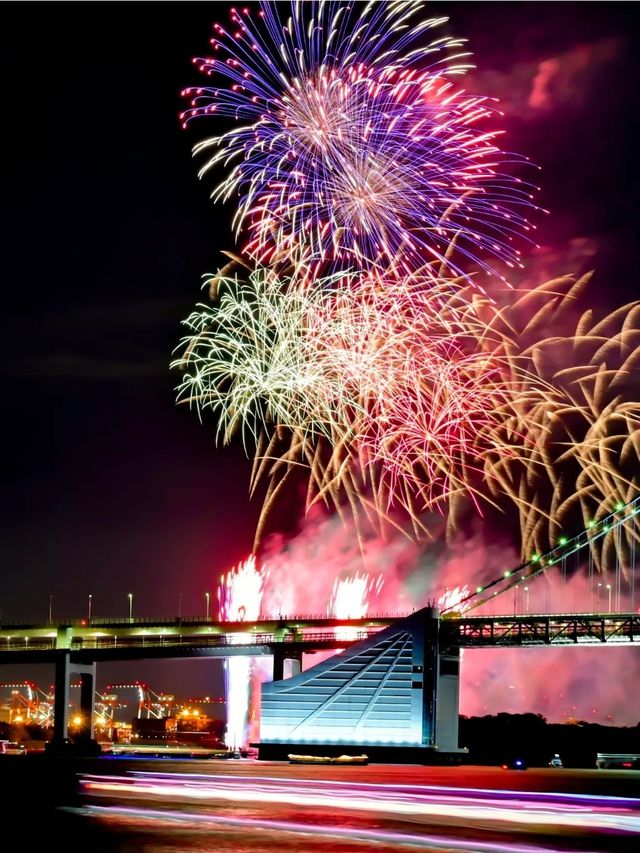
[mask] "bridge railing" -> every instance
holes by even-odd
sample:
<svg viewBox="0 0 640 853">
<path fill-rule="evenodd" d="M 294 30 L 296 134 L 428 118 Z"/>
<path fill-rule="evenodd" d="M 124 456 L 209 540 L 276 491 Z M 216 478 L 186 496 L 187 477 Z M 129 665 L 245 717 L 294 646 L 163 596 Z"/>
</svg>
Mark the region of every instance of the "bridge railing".
<svg viewBox="0 0 640 853">
<path fill-rule="evenodd" d="M 189 635 L 161 634 L 119 637 L 76 637 L 72 639 L 69 651 L 155 647 L 192 647 L 205 648 L 236 647 L 234 648 L 293 644 L 318 647 L 324 643 L 347 645 L 377 634 L 377 629 L 356 631 L 352 637 L 337 637 L 336 631 L 304 632 L 295 635 L 291 634 L 256 633 L 245 636 L 235 634 L 199 635 Z M 8 639 L 0 644 L 0 653 L 4 651 L 46 651 L 57 650 L 56 637 L 34 639 L 17 637 Z"/>
<path fill-rule="evenodd" d="M 122 626 L 141 626 L 220 625 L 242 625 L 244 622 L 234 622 L 212 618 L 188 616 L 184 617 L 169 616 L 167 617 L 98 617 L 74 619 L 62 619 L 51 622 L 28 623 L 23 620 L 10 621 L 4 620 L 0 623 L 0 630 L 12 629 L 19 630 L 40 630 L 47 629 L 54 630 L 67 627 L 76 628 Z M 404 618 L 410 614 L 385 612 L 369 614 L 365 617 L 353 619 L 341 619 L 323 614 L 301 614 L 261 616 L 254 621 L 258 623 L 278 623 L 284 626 L 293 625 L 298 622 L 319 621 L 332 622 L 347 625 L 351 622 L 360 623 L 364 621 L 386 621 Z"/>
</svg>

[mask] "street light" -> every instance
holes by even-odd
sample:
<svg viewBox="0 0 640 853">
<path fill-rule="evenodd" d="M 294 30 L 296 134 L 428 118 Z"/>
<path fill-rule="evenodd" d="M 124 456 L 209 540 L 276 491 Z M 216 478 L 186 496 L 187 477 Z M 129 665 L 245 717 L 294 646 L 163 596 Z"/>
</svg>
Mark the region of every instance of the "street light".
<svg viewBox="0 0 640 853">
<path fill-rule="evenodd" d="M 128 592 L 129 617 L 130 622 L 132 619 L 132 612 L 133 594 Z"/>
<path fill-rule="evenodd" d="M 88 594 L 88 623 L 92 622 L 91 621 L 92 611 L 92 594 Z"/>
<path fill-rule="evenodd" d="M 526 609 L 527 615 L 529 612 L 529 587 L 525 585 L 524 590 L 525 594 L 526 592 Z"/>
<path fill-rule="evenodd" d="M 597 595 L 596 608 L 599 612 L 600 608 L 600 592 L 602 585 L 602 583 L 598 583 L 597 586 Z"/>
<path fill-rule="evenodd" d="M 611 612 L 611 603 L 612 589 L 610 584 L 606 584 L 606 588 L 608 591 L 608 612 Z"/>
<path fill-rule="evenodd" d="M 52 622 L 52 614 L 53 598 L 53 594 L 49 593 L 49 606 L 48 619 L 50 625 Z"/>
<path fill-rule="evenodd" d="M 210 594 L 209 592 L 205 592 L 206 608 L 206 620 L 208 621 L 210 617 Z"/>
</svg>

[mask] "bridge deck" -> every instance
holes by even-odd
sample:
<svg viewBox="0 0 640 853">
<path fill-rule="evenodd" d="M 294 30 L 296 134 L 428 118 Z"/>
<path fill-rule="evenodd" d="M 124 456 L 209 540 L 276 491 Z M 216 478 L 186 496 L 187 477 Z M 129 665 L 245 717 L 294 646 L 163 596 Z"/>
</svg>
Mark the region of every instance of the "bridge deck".
<svg viewBox="0 0 640 853">
<path fill-rule="evenodd" d="M 296 617 L 280 620 L 263 620 L 253 623 L 223 623 L 204 620 L 106 620 L 48 625 L 5 625 L 0 631 L 0 663 L 53 660 L 60 651 L 71 651 L 77 660 L 110 660 L 160 657 L 268 655 L 283 644 L 298 652 L 333 650 L 351 645 L 400 620 L 400 615 L 343 621 L 333 619 Z M 624 613 L 590 613 L 583 614 L 447 617 L 440 620 L 440 642 L 443 647 L 510 647 L 540 645 L 572 645 L 640 642 L 640 614 Z"/>
</svg>

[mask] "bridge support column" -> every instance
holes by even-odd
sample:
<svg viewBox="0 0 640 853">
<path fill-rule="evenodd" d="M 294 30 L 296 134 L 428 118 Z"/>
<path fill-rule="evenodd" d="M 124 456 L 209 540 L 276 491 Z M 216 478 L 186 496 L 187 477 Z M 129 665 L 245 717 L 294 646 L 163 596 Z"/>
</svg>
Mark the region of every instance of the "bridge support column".
<svg viewBox="0 0 640 853">
<path fill-rule="evenodd" d="M 95 697 L 96 664 L 94 663 L 81 665 L 73 664 L 71 666 L 72 671 L 80 674 L 81 681 L 80 704 L 80 713 L 82 718 L 82 722 L 78 732 L 78 736 L 83 739 L 92 740 L 94 735 Z"/>
<path fill-rule="evenodd" d="M 273 681 L 279 681 L 299 674 L 302 669 L 302 652 L 297 650 L 284 648 L 275 647 L 273 650 Z"/>
<path fill-rule="evenodd" d="M 69 652 L 62 652 L 57 656 L 55 666 L 55 688 L 54 711 L 54 734 L 53 739 L 55 744 L 63 744 L 68 737 L 69 709 L 69 687 L 70 665 L 70 656 Z"/>
<path fill-rule="evenodd" d="M 438 749 L 443 752 L 456 752 L 459 747 L 459 686 L 460 650 L 456 648 L 450 648 L 443 653 L 439 652 L 437 658 L 437 676 L 435 730 Z"/>
<path fill-rule="evenodd" d="M 70 677 L 73 672 L 81 676 L 80 712 L 82 719 L 82 723 L 78 731 L 78 740 L 88 741 L 93 739 L 94 729 L 93 725 L 95 709 L 95 687 L 96 663 L 72 663 L 70 651 L 63 651 L 58 654 L 55 664 L 54 734 L 52 746 L 54 750 L 64 746 L 69 736 L 69 699 Z"/>
</svg>

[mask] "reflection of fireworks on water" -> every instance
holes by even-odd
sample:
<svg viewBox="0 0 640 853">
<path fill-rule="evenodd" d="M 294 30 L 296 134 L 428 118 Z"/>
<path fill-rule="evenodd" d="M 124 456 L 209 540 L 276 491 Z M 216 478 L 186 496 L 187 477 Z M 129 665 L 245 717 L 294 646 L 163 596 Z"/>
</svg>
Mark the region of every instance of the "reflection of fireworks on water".
<svg viewBox="0 0 640 853">
<path fill-rule="evenodd" d="M 220 620 L 232 622 L 254 621 L 259 618 L 263 591 L 264 573 L 257 567 L 255 557 L 252 555 L 225 574 L 221 579 L 218 591 Z M 245 746 L 249 705 L 252 659 L 247 656 L 231 656 L 225 660 L 226 709 L 227 717 L 226 745 L 231 749 L 237 750 Z M 250 640 L 251 634 L 236 634 L 233 641 L 240 644 Z"/>
<path fill-rule="evenodd" d="M 350 577 L 335 580 L 327 610 L 329 616 L 339 619 L 360 619 L 366 617 L 368 613 L 370 594 L 379 595 L 384 582 L 381 574 L 374 578 L 365 572 L 358 572 Z M 356 627 L 345 627 L 336 630 L 336 637 L 340 640 L 351 640 L 356 638 L 360 629 Z"/>
<path fill-rule="evenodd" d="M 217 78 L 215 87 L 192 87 L 182 93 L 192 100 L 182 117 L 185 124 L 199 116 L 228 116 L 239 123 L 228 132 L 196 144 L 194 153 L 210 155 L 200 174 L 222 163 L 227 169 L 226 177 L 213 193 L 213 198 L 241 197 L 234 224 L 250 236 L 245 251 L 263 264 L 287 256 L 295 261 L 366 268 L 397 263 L 407 272 L 434 258 L 441 259 L 454 236 L 458 254 L 486 267 L 485 256 L 497 257 L 509 266 L 520 263 L 514 238 L 530 229 L 526 216 L 531 206 L 531 187 L 508 173 L 509 165 L 526 159 L 500 151 L 495 142 L 499 132 L 488 124 L 498 113 L 490 100 L 455 88 L 450 79 L 471 68 L 461 39 L 444 36 L 428 43 L 427 32 L 447 19 L 425 19 L 423 2 L 400 3 L 291 3 L 291 17 L 281 22 L 277 3 L 265 2 L 256 17 L 249 9 L 232 8 L 230 30 L 216 23 L 211 41 L 214 57 L 193 60 L 203 73 Z"/>
</svg>

